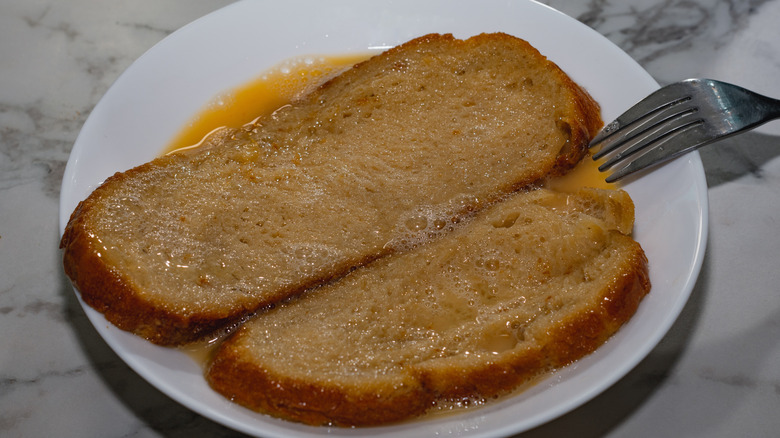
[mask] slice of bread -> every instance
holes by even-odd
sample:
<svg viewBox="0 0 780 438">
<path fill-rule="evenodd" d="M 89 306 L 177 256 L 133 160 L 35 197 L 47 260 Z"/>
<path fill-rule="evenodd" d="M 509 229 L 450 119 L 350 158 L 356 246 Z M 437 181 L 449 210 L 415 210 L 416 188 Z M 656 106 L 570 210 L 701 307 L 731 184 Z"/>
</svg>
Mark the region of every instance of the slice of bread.
<svg viewBox="0 0 780 438">
<path fill-rule="evenodd" d="M 540 373 L 566 365 L 595 350 L 633 315 L 649 286 L 646 258 L 639 244 L 626 234 L 633 225 L 633 204 L 626 192 L 594 189 L 567 194 L 540 189 L 514 195 L 463 224 L 446 237 L 404 253 L 390 255 L 257 316 L 246 323 L 219 347 L 206 374 L 212 388 L 235 402 L 261 412 L 314 425 L 376 425 L 418 416 L 442 400 L 484 400 L 507 392 Z"/>
<path fill-rule="evenodd" d="M 198 149 L 171 154 L 109 178 L 75 209 L 62 238 L 65 270 L 86 303 L 103 313 L 111 323 L 162 345 L 189 343 L 239 322 L 254 312 L 379 257 L 443 232 L 465 215 L 510 192 L 569 169 L 584 155 L 589 140 L 601 125 L 598 105 L 557 67 L 526 42 L 504 34 L 484 34 L 460 41 L 449 35 L 427 35 L 365 61 L 328 82 L 309 95 L 242 129 L 224 129 Z"/>
</svg>

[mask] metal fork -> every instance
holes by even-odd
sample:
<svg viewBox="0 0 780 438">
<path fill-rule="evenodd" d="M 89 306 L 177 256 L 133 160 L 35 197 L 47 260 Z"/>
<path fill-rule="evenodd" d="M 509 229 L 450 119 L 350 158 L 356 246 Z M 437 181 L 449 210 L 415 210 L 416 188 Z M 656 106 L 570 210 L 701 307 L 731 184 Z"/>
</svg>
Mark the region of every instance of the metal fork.
<svg viewBox="0 0 780 438">
<path fill-rule="evenodd" d="M 750 130 L 766 122 L 780 117 L 780 100 L 770 98 L 728 83 L 707 79 L 687 79 L 661 88 L 638 103 L 605 127 L 590 143 L 590 148 L 598 149 L 592 159 L 607 158 L 598 170 L 611 172 L 605 181 L 613 182 L 642 169 L 662 163 L 726 137 Z"/>
</svg>

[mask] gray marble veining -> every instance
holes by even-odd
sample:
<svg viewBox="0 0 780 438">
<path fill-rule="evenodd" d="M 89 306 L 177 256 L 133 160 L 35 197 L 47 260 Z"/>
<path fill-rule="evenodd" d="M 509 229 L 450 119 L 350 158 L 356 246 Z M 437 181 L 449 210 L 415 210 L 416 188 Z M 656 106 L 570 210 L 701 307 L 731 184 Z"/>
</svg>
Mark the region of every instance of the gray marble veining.
<svg viewBox="0 0 780 438">
<path fill-rule="evenodd" d="M 6 0 L 0 4 L 0 332 L 0 436 L 146 437 L 240 436 L 174 403 L 130 370 L 98 336 L 82 312 L 59 265 L 57 220 L 59 188 L 68 154 L 86 117 L 113 81 L 143 52 L 182 25 L 226 4 L 229 0 L 103 1 Z M 565 436 L 627 436 L 780 437 L 780 232 L 780 123 L 775 122 L 753 132 L 702 150 L 710 197 L 710 241 L 702 273 L 684 312 L 657 348 L 627 376 L 591 402 L 554 421 L 524 434 L 528 437 Z M 630 0 L 593 0 L 578 2 L 551 0 L 545 2 L 600 32 L 633 57 L 661 84 L 689 77 L 704 76 L 739 83 L 761 93 L 780 96 L 780 0 Z"/>
</svg>

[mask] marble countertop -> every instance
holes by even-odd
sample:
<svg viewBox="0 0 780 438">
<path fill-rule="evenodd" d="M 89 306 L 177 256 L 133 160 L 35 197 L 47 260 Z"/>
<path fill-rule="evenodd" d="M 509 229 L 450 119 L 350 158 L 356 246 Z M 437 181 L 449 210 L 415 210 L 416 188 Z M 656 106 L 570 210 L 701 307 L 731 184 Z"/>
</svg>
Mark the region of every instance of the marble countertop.
<svg viewBox="0 0 780 438">
<path fill-rule="evenodd" d="M 59 187 L 71 147 L 88 114 L 117 76 L 152 45 L 183 25 L 226 4 L 229 0 L 52 1 L 5 0 L 0 5 L 0 332 L 0 437 L 121 437 L 236 436 L 240 435 L 186 409 L 152 387 L 125 365 L 102 340 L 85 317 L 61 268 L 57 225 Z M 688 304 L 666 337 L 632 372 L 593 400 L 563 417 L 525 433 L 523 437 L 590 436 L 780 437 L 780 189 L 780 122 L 773 122 L 755 131 L 702 150 L 710 198 L 710 235 L 702 272 Z M 550 5 L 582 21 L 616 43 L 662 84 L 689 77 L 709 77 L 733 82 L 780 98 L 780 0 L 717 1 L 713 0 L 593 0 L 586 2 L 547 0 Z"/>
</svg>

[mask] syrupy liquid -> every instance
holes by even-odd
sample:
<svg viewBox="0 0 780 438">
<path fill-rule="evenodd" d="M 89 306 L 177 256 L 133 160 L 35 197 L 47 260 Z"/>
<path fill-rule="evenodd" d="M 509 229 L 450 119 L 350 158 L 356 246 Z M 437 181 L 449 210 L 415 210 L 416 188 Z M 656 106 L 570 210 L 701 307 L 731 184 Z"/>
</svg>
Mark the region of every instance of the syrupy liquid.
<svg viewBox="0 0 780 438">
<path fill-rule="evenodd" d="M 566 175 L 548 180 L 545 186 L 553 190 L 563 192 L 574 192 L 580 188 L 587 187 L 606 189 L 615 189 L 617 186 L 613 183 L 607 183 L 605 180 L 609 173 L 603 173 L 598 170 L 601 161 L 592 160 L 592 155 L 588 154 Z"/>
<path fill-rule="evenodd" d="M 213 338 L 178 347 L 180 351 L 188 355 L 195 363 L 204 368 L 209 364 L 216 349 L 227 334 L 213 337 Z"/>
<path fill-rule="evenodd" d="M 210 132 L 223 127 L 237 128 L 250 123 L 258 118 L 269 114 L 299 97 L 332 77 L 369 57 L 371 53 L 353 54 L 355 55 L 304 57 L 290 59 L 265 72 L 256 79 L 244 85 L 220 94 L 205 106 L 176 136 L 165 149 L 165 153 L 199 144 Z"/>
</svg>

